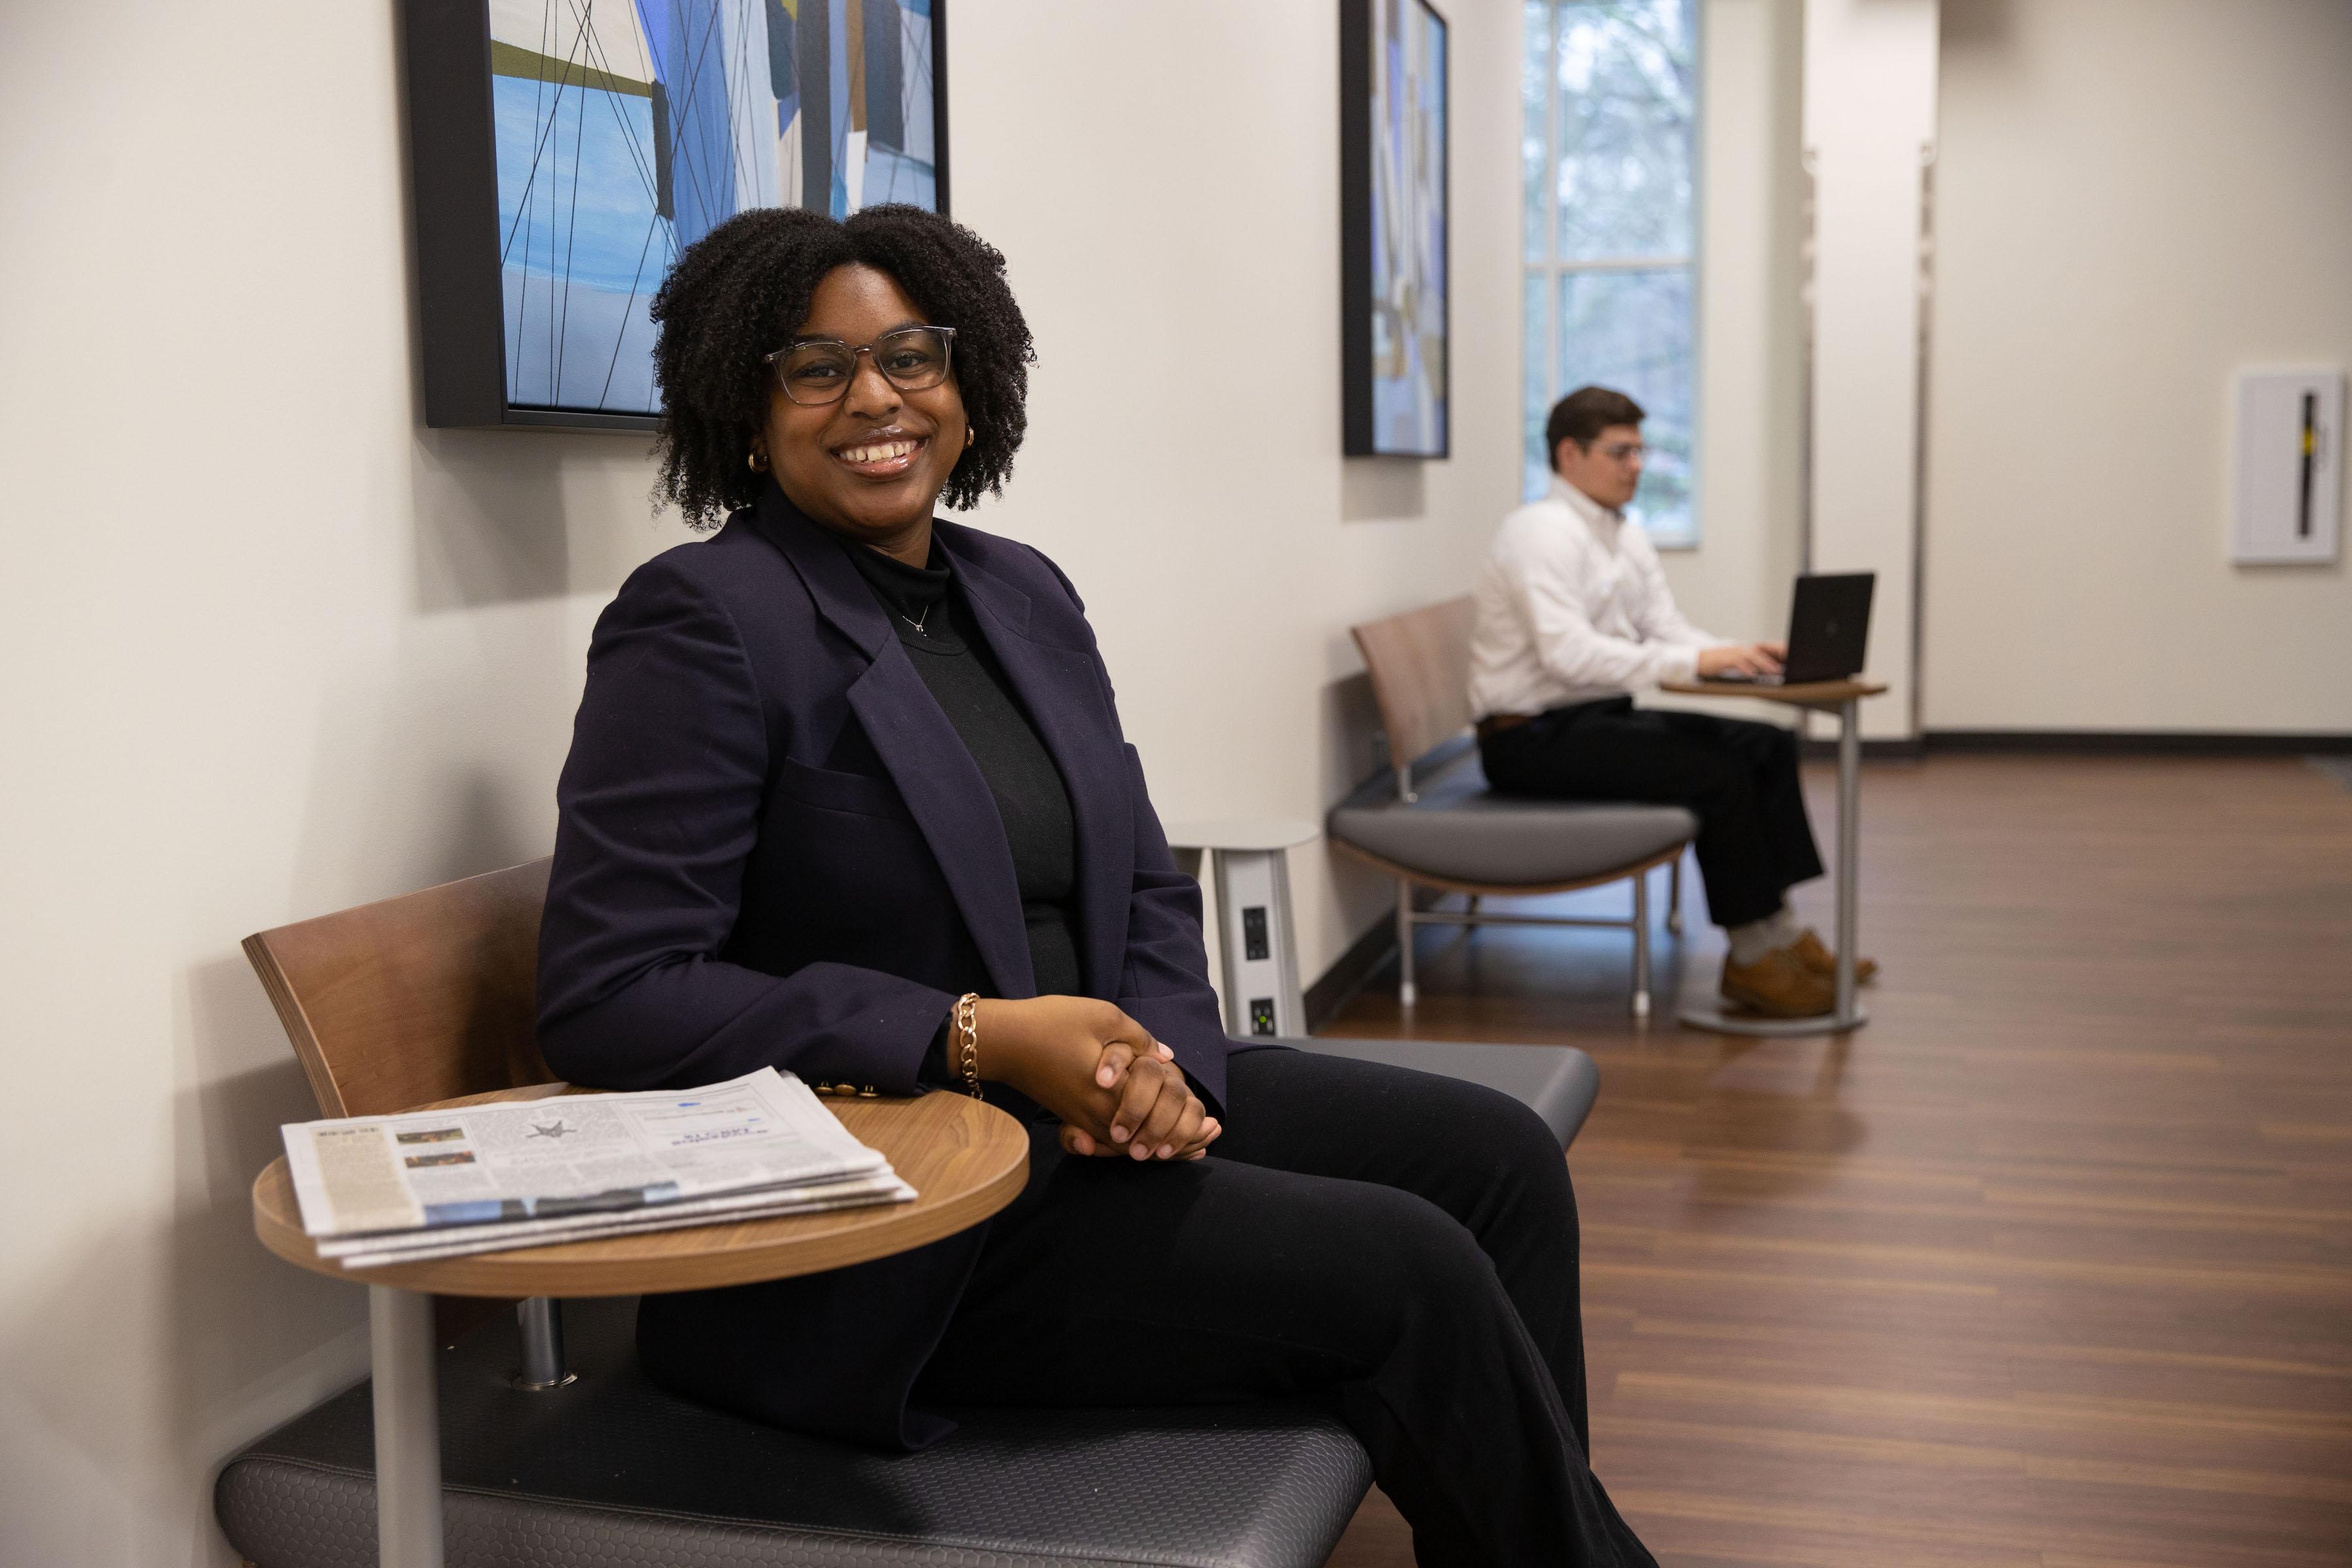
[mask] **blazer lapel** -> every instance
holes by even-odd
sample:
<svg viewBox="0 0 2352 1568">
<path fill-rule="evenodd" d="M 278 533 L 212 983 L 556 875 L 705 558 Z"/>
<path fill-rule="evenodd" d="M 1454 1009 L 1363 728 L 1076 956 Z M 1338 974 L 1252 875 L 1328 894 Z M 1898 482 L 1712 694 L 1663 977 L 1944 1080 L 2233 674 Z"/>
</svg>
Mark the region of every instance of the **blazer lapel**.
<svg viewBox="0 0 2352 1568">
<path fill-rule="evenodd" d="M 988 783 L 895 637 L 886 614 L 835 539 L 803 517 L 772 483 L 757 506 L 755 524 L 793 563 L 823 616 L 862 649 L 871 664 L 847 689 L 848 703 L 887 768 L 935 857 L 999 996 L 1020 999 L 1034 994 L 1034 973 L 1009 842 Z"/>
<path fill-rule="evenodd" d="M 1076 821 L 1083 975 L 1091 994 L 1115 1000 L 1122 973 L 1134 869 L 1133 818 L 1123 741 L 1116 730 L 1091 650 L 1050 638 L 1034 622 L 1029 595 L 974 563 L 950 526 L 934 530 L 981 621 L 989 644 L 1063 776 Z"/>
</svg>

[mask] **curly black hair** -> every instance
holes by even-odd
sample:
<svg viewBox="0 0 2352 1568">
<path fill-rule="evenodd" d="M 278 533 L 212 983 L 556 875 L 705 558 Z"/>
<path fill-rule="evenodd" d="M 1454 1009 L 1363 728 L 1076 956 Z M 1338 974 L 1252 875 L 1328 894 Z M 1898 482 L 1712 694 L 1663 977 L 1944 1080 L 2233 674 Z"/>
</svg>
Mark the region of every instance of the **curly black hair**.
<svg viewBox="0 0 2352 1568">
<path fill-rule="evenodd" d="M 942 498 L 950 507 L 969 508 L 984 493 L 1000 493 L 1025 433 L 1028 365 L 1035 361 L 1031 332 L 1004 278 L 1004 258 L 992 246 L 945 216 L 901 204 L 868 207 L 842 221 L 802 209 L 763 208 L 730 217 L 683 252 L 650 305 L 651 318 L 661 327 L 654 363 L 666 407 L 656 443 L 662 462 L 655 498 L 677 505 L 690 526 L 707 530 L 755 500 L 766 478 L 746 466 L 753 441 L 765 428 L 772 374 L 764 359 L 806 320 L 816 284 L 836 267 L 858 262 L 891 275 L 933 324 L 955 329 L 955 376 L 973 437 L 949 477 Z"/>
</svg>

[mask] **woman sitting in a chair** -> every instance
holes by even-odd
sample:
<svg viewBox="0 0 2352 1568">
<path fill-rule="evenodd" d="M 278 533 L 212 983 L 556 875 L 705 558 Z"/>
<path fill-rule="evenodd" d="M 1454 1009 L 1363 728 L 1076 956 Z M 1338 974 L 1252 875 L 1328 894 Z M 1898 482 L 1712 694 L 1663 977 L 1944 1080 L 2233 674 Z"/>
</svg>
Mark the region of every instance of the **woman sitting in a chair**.
<svg viewBox="0 0 2352 1568">
<path fill-rule="evenodd" d="M 1031 547 L 933 517 L 1003 487 L 1023 437 L 1031 337 L 992 248 L 942 216 L 882 206 L 839 223 L 799 210 L 742 214 L 685 252 L 657 299 L 664 494 L 713 538 L 668 551 L 633 574 L 595 628 L 562 805 L 540 959 L 541 1037 L 548 1062 L 572 1082 L 614 1089 L 706 1084 L 766 1065 L 887 1095 L 968 1085 L 1032 1128 L 1031 1177 L 1021 1197 L 990 1222 L 908 1254 L 803 1279 L 646 1299 L 638 1335 L 646 1373 L 679 1393 L 800 1430 L 887 1446 L 921 1446 L 949 1428 L 927 1405 L 1169 1405 L 1321 1394 L 1361 1439 L 1428 1563 L 1651 1563 L 1588 1469 L 1574 1202 L 1559 1145 L 1537 1115 L 1500 1093 L 1442 1077 L 1228 1040 L 1205 973 L 1198 889 L 1172 864 L 1076 593 Z M 1136 371 L 1114 326 L 1078 373 L 1108 398 Z"/>
</svg>

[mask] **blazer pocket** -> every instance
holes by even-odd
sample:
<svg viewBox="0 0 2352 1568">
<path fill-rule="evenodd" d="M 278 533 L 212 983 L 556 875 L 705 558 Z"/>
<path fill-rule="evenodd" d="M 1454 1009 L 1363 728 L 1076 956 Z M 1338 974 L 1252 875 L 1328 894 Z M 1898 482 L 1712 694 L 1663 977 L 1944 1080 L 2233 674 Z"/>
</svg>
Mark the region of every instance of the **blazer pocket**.
<svg viewBox="0 0 2352 1568">
<path fill-rule="evenodd" d="M 805 805 L 861 815 L 905 819 L 910 815 L 896 785 L 887 778 L 809 765 L 786 758 L 780 761 L 776 784 L 779 792 Z"/>
</svg>

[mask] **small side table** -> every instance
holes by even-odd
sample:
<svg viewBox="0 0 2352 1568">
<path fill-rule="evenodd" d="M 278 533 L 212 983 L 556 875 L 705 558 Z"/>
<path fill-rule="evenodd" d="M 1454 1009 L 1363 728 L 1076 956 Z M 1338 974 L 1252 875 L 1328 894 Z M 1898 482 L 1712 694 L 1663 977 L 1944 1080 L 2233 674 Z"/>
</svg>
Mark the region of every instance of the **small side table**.
<svg viewBox="0 0 2352 1568">
<path fill-rule="evenodd" d="M 1286 849 L 1320 837 L 1320 826 L 1294 818 L 1172 822 L 1165 827 L 1172 848 L 1208 856 L 1213 871 L 1227 1032 L 1237 1037 L 1304 1037 L 1307 1033 L 1289 895 Z"/>
<path fill-rule="evenodd" d="M 275 1160 L 254 1183 L 253 1204 L 256 1234 L 270 1251 L 299 1267 L 369 1287 L 380 1568 L 442 1568 L 446 1562 L 433 1295 L 546 1298 L 621 1296 L 740 1284 L 828 1270 L 898 1253 L 961 1231 L 999 1211 L 1019 1193 L 1027 1179 L 1028 1137 L 1014 1119 L 974 1098 L 942 1091 L 908 1100 L 863 1099 L 827 1101 L 853 1135 L 883 1152 L 919 1195 L 908 1203 L 714 1225 L 356 1270 L 320 1257 L 303 1230 L 286 1160 Z M 550 1084 L 443 1102 L 451 1106 L 568 1094 L 569 1085 Z"/>
<path fill-rule="evenodd" d="M 1684 1025 L 1724 1033 L 1761 1037 L 1789 1037 L 1852 1030 L 1867 1022 L 1867 1015 L 1856 1001 L 1854 968 L 1858 931 L 1857 892 L 1860 742 L 1857 710 L 1861 700 L 1885 693 L 1885 684 L 1853 679 L 1771 686 L 1706 680 L 1663 683 L 1661 689 L 1688 695 L 1746 698 L 1838 713 L 1841 721 L 1838 758 L 1838 844 L 1835 866 L 1837 963 L 1833 1010 L 1828 1017 L 1775 1018 L 1727 1010 L 1716 1003 L 1685 1007 L 1677 1015 Z"/>
</svg>

